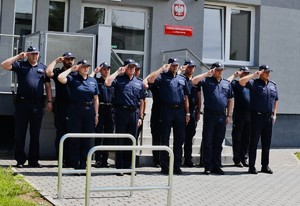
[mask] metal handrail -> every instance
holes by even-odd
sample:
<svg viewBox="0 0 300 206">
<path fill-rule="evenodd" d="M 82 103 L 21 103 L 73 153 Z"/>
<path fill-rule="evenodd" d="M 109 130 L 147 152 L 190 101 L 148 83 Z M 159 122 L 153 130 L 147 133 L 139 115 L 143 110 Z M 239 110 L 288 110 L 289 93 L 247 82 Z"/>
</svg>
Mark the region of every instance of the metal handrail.
<svg viewBox="0 0 300 206">
<path fill-rule="evenodd" d="M 74 170 L 68 169 L 64 170 L 62 169 L 63 161 L 63 147 L 64 141 L 68 138 L 130 138 L 132 141 L 132 145 L 134 146 L 136 145 L 136 141 L 135 137 L 130 134 L 119 134 L 113 133 L 115 134 L 99 133 L 67 133 L 60 139 L 59 148 L 58 170 L 58 176 L 57 197 L 61 199 L 62 193 L 62 188 L 61 190 L 62 184 L 62 174 L 75 174 L 86 173 L 85 169 L 78 170 L 72 169 Z M 114 170 L 101 170 L 102 173 L 110 173 L 116 171 Z M 132 170 L 130 169 L 123 169 L 125 170 L 121 172 L 129 172 Z M 132 154 L 135 159 L 135 150 L 132 150 Z M 98 170 L 94 170 L 91 172 L 95 173 L 99 173 L 99 169 Z"/>
<path fill-rule="evenodd" d="M 209 70 L 211 68 L 207 66 L 198 56 L 187 48 L 182 48 L 184 49 L 180 49 L 170 50 L 162 51 L 162 54 L 174 52 L 186 51 L 193 55 L 193 57 L 199 61 L 205 68 Z"/>
<path fill-rule="evenodd" d="M 130 191 L 130 195 L 131 197 L 134 191 L 139 191 L 155 189 L 167 189 L 168 191 L 167 201 L 167 205 L 170 206 L 171 204 L 173 180 L 173 173 L 174 157 L 173 150 L 166 146 L 155 146 L 150 145 L 146 146 L 96 146 L 90 149 L 88 153 L 87 159 L 86 176 L 85 201 L 85 206 L 89 206 L 90 202 L 90 192 L 103 191 Z M 91 167 L 92 155 L 97 151 L 116 151 L 139 150 L 147 149 L 163 151 L 167 151 L 169 154 L 169 165 L 168 182 L 168 186 L 134 186 L 135 172 L 135 155 L 132 155 L 131 183 L 129 187 L 96 187 L 90 188 L 91 171 Z M 119 172 L 123 169 L 114 169 Z"/>
</svg>

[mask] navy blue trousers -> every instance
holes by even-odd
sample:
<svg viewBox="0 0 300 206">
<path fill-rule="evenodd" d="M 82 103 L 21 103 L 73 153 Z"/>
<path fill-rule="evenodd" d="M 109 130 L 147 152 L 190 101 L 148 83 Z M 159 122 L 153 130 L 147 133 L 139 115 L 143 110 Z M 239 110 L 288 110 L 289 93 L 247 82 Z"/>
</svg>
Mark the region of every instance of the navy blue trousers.
<svg viewBox="0 0 300 206">
<path fill-rule="evenodd" d="M 116 108 L 115 111 L 115 129 L 116 127 L 115 133 L 126 133 L 130 134 L 136 138 L 137 134 L 137 130 L 138 116 L 139 110 L 133 111 L 132 111 L 125 109 L 120 108 Z M 116 154 L 116 160 L 115 164 L 117 169 L 126 169 L 131 168 L 131 164 L 132 152 L 130 151 L 117 151 Z M 132 141 L 128 138 L 117 138 L 116 140 L 116 144 L 119 145 L 132 145 Z"/>
<path fill-rule="evenodd" d="M 271 115 L 269 116 L 263 116 L 258 114 L 254 112 L 251 112 L 251 134 L 250 138 L 249 157 L 249 165 L 250 167 L 254 167 L 255 165 L 257 149 L 259 138 L 261 138 L 262 153 L 261 158 L 261 165 L 266 168 L 269 164 L 269 154 L 271 142 L 273 125 L 273 120 Z"/>
<path fill-rule="evenodd" d="M 213 115 L 208 113 L 204 113 L 203 126 L 203 137 L 202 141 L 203 157 L 203 163 L 205 168 L 207 169 L 220 168 L 221 166 L 221 160 L 222 144 L 225 137 L 226 127 L 226 115 Z"/>
<path fill-rule="evenodd" d="M 196 133 L 197 121 L 197 114 L 195 110 L 194 111 L 190 111 L 190 115 L 191 114 L 189 123 L 187 124 L 185 129 L 186 133 L 186 135 L 184 145 L 184 155 L 185 161 L 192 161 L 192 143 L 193 137 L 194 137 Z"/>
<path fill-rule="evenodd" d="M 234 111 L 233 115 L 232 136 L 233 160 L 235 164 L 242 162 L 245 162 L 248 158 L 248 152 L 250 137 L 250 112 L 240 112 Z"/>
<path fill-rule="evenodd" d="M 161 137 L 161 131 L 160 127 L 161 123 L 161 111 L 160 107 L 158 108 L 152 107 L 151 111 L 150 124 L 151 131 L 152 137 L 152 145 L 160 145 Z M 160 163 L 159 162 L 159 151 L 154 151 L 152 152 L 153 156 L 153 162 L 156 164 Z"/>
<path fill-rule="evenodd" d="M 93 105 L 88 107 L 70 104 L 68 108 L 67 124 L 68 132 L 71 133 L 94 133 L 95 129 L 95 110 Z M 84 169 L 86 166 L 86 162 L 87 154 L 91 146 L 91 142 L 90 138 L 69 138 L 68 156 L 70 159 L 70 166 L 76 168 Z"/>
<path fill-rule="evenodd" d="M 42 103 L 38 104 L 32 104 L 24 102 L 16 102 L 15 109 L 15 141 L 14 156 L 18 164 L 23 164 L 26 162 L 27 158 L 24 150 L 25 146 L 25 142 L 27 129 L 29 124 L 30 143 L 29 148 L 28 160 L 29 164 L 34 164 L 38 162 L 39 158 L 39 137 L 43 114 L 43 108 Z"/>
<path fill-rule="evenodd" d="M 113 111 L 113 109 L 111 105 L 100 105 L 99 108 L 99 119 L 98 124 L 95 131 L 97 133 L 113 133 L 114 131 Z M 103 163 L 107 163 L 108 158 L 109 154 L 108 151 L 97 151 L 95 155 L 95 159 L 96 161 L 100 161 Z M 95 141 L 95 146 L 98 145 L 114 145 L 115 143 L 115 139 L 107 138 L 96 138 Z"/>
<path fill-rule="evenodd" d="M 174 134 L 173 141 L 174 163 L 174 168 L 180 168 L 180 167 L 182 163 L 182 148 L 185 138 L 185 112 L 183 107 L 178 109 L 173 109 L 166 106 L 162 106 L 161 115 L 161 145 L 164 145 L 169 146 L 169 144 L 171 129 L 173 126 L 173 136 Z M 167 152 L 161 152 L 160 155 L 160 162 L 162 169 L 167 169 L 169 165 L 169 156 Z"/>
<path fill-rule="evenodd" d="M 59 144 L 61 137 L 67 133 L 67 119 L 66 121 L 67 115 L 68 109 L 67 109 L 69 104 L 67 102 L 57 101 L 57 99 L 54 103 L 53 114 L 54 112 L 54 123 L 56 130 L 56 137 L 55 142 L 56 154 L 58 158 L 59 148 Z M 64 158 L 64 162 L 68 164 L 69 163 L 68 152 L 68 145 L 69 139 L 66 139 L 64 143 L 64 155 L 63 153 Z"/>
</svg>

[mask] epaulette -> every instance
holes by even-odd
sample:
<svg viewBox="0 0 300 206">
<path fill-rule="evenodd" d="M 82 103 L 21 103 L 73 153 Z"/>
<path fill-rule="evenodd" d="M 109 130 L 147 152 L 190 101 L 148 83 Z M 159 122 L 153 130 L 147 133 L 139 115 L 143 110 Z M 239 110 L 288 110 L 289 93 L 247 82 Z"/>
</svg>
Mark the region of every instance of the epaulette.
<svg viewBox="0 0 300 206">
<path fill-rule="evenodd" d="M 183 74 L 178 74 L 182 77 L 185 78 L 187 77 Z"/>
<path fill-rule="evenodd" d="M 136 77 L 138 80 L 143 81 L 143 79 L 139 77 Z"/>
<path fill-rule="evenodd" d="M 271 80 L 268 81 L 272 82 L 275 86 L 276 84 L 277 83 Z"/>
<path fill-rule="evenodd" d="M 224 78 L 222 79 L 228 82 L 230 82 L 230 81 Z"/>
</svg>

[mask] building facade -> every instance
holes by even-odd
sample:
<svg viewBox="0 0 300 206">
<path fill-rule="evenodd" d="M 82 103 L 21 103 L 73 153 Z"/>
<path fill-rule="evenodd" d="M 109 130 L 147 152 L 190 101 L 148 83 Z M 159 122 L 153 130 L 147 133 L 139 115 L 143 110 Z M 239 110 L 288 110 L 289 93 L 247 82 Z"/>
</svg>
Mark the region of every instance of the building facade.
<svg viewBox="0 0 300 206">
<path fill-rule="evenodd" d="M 219 61 L 224 63 L 226 68 L 225 77 L 230 75 L 241 66 L 248 66 L 254 71 L 262 64 L 268 64 L 274 71 L 271 78 L 277 83 L 280 96 L 277 123 L 274 133 L 273 146 L 300 146 L 300 141 L 297 137 L 300 126 L 300 93 L 297 87 L 298 83 L 297 72 L 300 55 L 300 2 L 296 0 L 0 0 L 0 57 L 1 61 L 22 50 L 23 39 L 12 35 L 27 35 L 35 32 L 46 31 L 73 33 L 96 24 L 108 26 L 110 32 L 98 35 L 104 36 L 111 41 L 111 48 L 103 48 L 110 54 L 112 49 L 122 59 L 133 58 L 143 65 L 143 76 L 160 67 L 169 55 L 184 57 L 179 51 L 186 49 L 209 66 L 212 62 Z M 1 69 L 0 74 L 0 110 L 1 136 L 12 129 L 13 119 L 13 105 L 11 95 L 14 86 L 14 75 Z M 51 114 L 47 114 L 44 120 L 46 125 L 42 132 L 41 136 L 46 136 L 53 129 L 51 125 Z M 11 139 L 10 134 L 3 139 Z M 10 142 L 10 140 L 0 140 Z"/>
</svg>

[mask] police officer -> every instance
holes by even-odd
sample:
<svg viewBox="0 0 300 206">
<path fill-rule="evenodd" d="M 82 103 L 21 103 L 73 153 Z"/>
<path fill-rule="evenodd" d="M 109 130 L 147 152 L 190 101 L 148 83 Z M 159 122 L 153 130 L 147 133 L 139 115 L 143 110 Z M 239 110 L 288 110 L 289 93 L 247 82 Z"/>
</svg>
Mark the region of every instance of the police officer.
<svg viewBox="0 0 300 206">
<path fill-rule="evenodd" d="M 189 101 L 189 106 L 190 120 L 185 129 L 186 133 L 186 136 L 184 144 L 184 165 L 188 167 L 195 167 L 195 166 L 192 160 L 192 140 L 196 133 L 197 122 L 198 122 L 200 118 L 201 102 L 201 92 L 200 87 L 198 84 L 197 86 L 192 84 L 192 78 L 195 71 L 196 63 L 192 60 L 186 60 L 184 64 L 184 77 L 185 77 L 189 87 L 190 93 L 189 97 L 188 95 Z"/>
<path fill-rule="evenodd" d="M 94 78 L 88 76 L 90 65 L 86 60 L 82 60 L 77 63 L 78 64 L 73 66 L 69 69 L 59 74 L 58 79 L 62 84 L 67 84 L 70 90 L 69 103 L 67 117 L 67 128 L 69 133 L 92 133 L 95 131 L 95 127 L 98 123 L 98 110 L 99 106 L 98 95 L 99 94 L 97 82 Z M 69 150 L 70 166 L 76 169 L 85 169 L 86 165 L 86 158 L 88 151 L 90 148 L 90 139 L 84 138 L 71 138 L 69 142 Z M 79 71 L 76 74 L 68 75 L 73 71 Z"/>
<path fill-rule="evenodd" d="M 140 76 L 141 70 L 142 69 L 139 63 L 137 61 L 136 63 L 135 74 L 134 74 L 136 78 L 142 82 L 143 82 L 143 80 Z M 142 123 L 140 127 L 138 127 L 137 136 L 138 139 L 141 133 L 142 133 L 143 127 L 143 121 L 142 122 Z M 144 112 L 146 108 L 146 98 L 144 101 L 144 110 L 143 108 Z M 145 119 L 144 118 L 146 114 L 145 112 L 143 115 L 143 119 Z"/>
<path fill-rule="evenodd" d="M 160 145 L 161 139 L 161 128 L 160 130 L 161 122 L 161 102 L 159 92 L 159 88 L 156 79 L 154 83 L 149 83 L 148 80 L 151 74 L 150 73 L 143 81 L 144 87 L 152 92 L 152 105 L 151 109 L 150 126 L 152 138 L 152 145 Z M 153 157 L 153 161 L 154 167 L 160 167 L 159 160 L 159 151 L 152 151 Z"/>
<path fill-rule="evenodd" d="M 27 52 L 23 52 L 6 60 L 1 63 L 1 66 L 6 70 L 14 71 L 17 75 L 18 81 L 18 85 L 15 109 L 15 143 L 14 156 L 17 162 L 17 167 L 22 168 L 27 159 L 24 151 L 27 128 L 29 123 L 30 142 L 28 160 L 28 165 L 32 167 L 43 167 L 38 163 L 39 157 L 39 137 L 43 114 L 43 109 L 44 101 L 43 97 L 44 91 L 44 85 L 45 83 L 47 98 L 47 109 L 48 111 L 52 110 L 52 97 L 50 79 L 46 77 L 45 72 L 46 66 L 43 64 L 38 62 L 39 56 L 39 52 L 36 47 L 28 46 Z M 26 57 L 27 57 L 27 61 L 18 61 Z"/>
<path fill-rule="evenodd" d="M 225 173 L 221 168 L 221 160 L 222 144 L 225 137 L 226 127 L 230 120 L 232 111 L 233 103 L 232 99 L 233 95 L 232 88 L 230 82 L 222 77 L 223 75 L 224 66 L 220 62 L 216 62 L 212 64 L 211 68 L 208 72 L 195 76 L 192 80 L 194 84 L 198 84 L 202 87 L 204 98 L 203 134 L 202 144 L 203 142 L 203 150 L 204 174 L 216 173 L 222 175 Z"/>
<path fill-rule="evenodd" d="M 247 88 L 240 86 L 239 82 L 233 78 L 239 77 L 241 78 L 245 76 L 249 75 L 250 71 L 248 67 L 242 67 L 227 79 L 232 82 L 231 83 L 234 94 L 234 108 L 233 113 L 232 136 L 233 160 L 236 167 L 244 167 L 242 166 L 248 167 L 248 151 L 250 136 L 250 92 Z"/>
<path fill-rule="evenodd" d="M 278 93 L 276 83 L 270 80 L 270 72 L 272 71 L 268 65 L 261 65 L 258 71 L 250 75 L 244 77 L 239 80 L 240 85 L 249 88 L 250 94 L 251 124 L 249 155 L 249 168 L 248 172 L 252 174 L 257 174 L 257 169 L 256 171 L 255 165 L 257 149 L 259 138 L 261 138 L 262 153 L 261 162 L 261 172 L 271 174 L 274 172 L 269 168 L 269 156 L 271 141 L 273 126 L 276 120 L 277 107 L 278 103 Z"/>
<path fill-rule="evenodd" d="M 110 75 L 110 71 L 111 67 L 108 63 L 104 62 L 99 65 L 90 76 L 95 77 L 98 84 L 99 92 L 99 121 L 95 131 L 97 133 L 114 133 L 113 108 L 112 102 L 113 100 L 113 95 L 114 91 L 112 87 L 106 87 L 105 82 L 106 78 Z M 95 157 L 96 163 L 95 167 L 110 167 L 108 160 L 109 155 L 108 151 L 99 151 L 101 152 L 96 152 Z M 95 145 L 110 145 L 114 144 L 113 139 L 105 138 L 95 138 Z M 96 74 L 100 72 L 101 76 L 96 78 Z"/>
<path fill-rule="evenodd" d="M 161 145 L 169 146 L 169 142 L 171 129 L 173 126 L 174 139 L 173 137 L 174 165 L 174 174 L 182 174 L 181 166 L 182 160 L 182 146 L 184 142 L 185 138 L 185 125 L 189 122 L 190 118 L 189 107 L 189 101 L 188 96 L 190 92 L 185 78 L 182 76 L 177 74 L 179 63 L 177 58 L 171 58 L 168 60 L 168 64 L 163 65 L 162 67 L 155 71 L 150 75 L 148 79 L 149 83 L 153 83 L 156 79 L 159 87 L 160 98 L 161 102 L 161 120 L 162 118 L 161 127 Z M 168 152 L 161 152 L 160 159 L 161 168 L 162 168 L 161 172 L 164 174 L 168 174 Z"/>
<path fill-rule="evenodd" d="M 72 53 L 68 52 L 65 52 L 62 56 L 57 58 L 52 62 L 49 64 L 46 70 L 46 74 L 48 77 L 53 79 L 55 83 L 55 89 L 56 93 L 53 112 L 54 112 L 54 124 L 56 128 L 56 137 L 55 141 L 56 153 L 58 156 L 59 148 L 59 143 L 62 136 L 67 133 L 67 129 L 66 122 L 68 102 L 69 94 L 68 89 L 66 84 L 63 84 L 59 82 L 57 78 L 59 74 L 67 70 L 73 66 L 75 57 Z M 68 166 L 69 162 L 69 158 L 67 156 L 68 146 L 67 148 L 68 142 L 68 138 L 64 143 L 64 162 L 65 166 Z M 61 68 L 54 68 L 57 63 L 63 63 L 63 67 Z"/>
<path fill-rule="evenodd" d="M 146 96 L 146 92 L 141 81 L 137 79 L 134 75 L 135 71 L 136 63 L 133 59 L 126 59 L 124 62 L 124 66 L 119 68 L 115 73 L 106 78 L 105 82 L 106 86 L 112 86 L 114 89 L 114 99 L 115 117 L 115 121 L 116 133 L 128 133 L 137 138 L 137 129 L 142 123 L 144 112 L 144 100 Z M 131 151 L 116 151 L 116 169 L 129 169 L 131 166 Z M 117 138 L 116 141 L 117 145 L 132 145 L 132 141 L 127 138 Z M 124 175 L 121 173 L 117 175 Z"/>
</svg>

